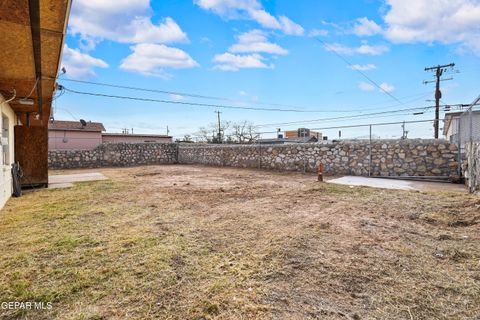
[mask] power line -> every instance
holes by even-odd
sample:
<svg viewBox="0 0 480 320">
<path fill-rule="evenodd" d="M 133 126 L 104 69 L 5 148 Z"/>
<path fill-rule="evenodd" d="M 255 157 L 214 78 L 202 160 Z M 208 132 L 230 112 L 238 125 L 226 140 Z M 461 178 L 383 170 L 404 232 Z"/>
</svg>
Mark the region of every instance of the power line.
<svg viewBox="0 0 480 320">
<path fill-rule="evenodd" d="M 311 130 L 328 130 L 335 129 L 356 128 L 362 127 L 377 126 L 382 126 L 398 124 L 423 123 L 437 121 L 434 119 L 432 120 L 414 120 L 410 121 L 392 122 L 386 122 L 363 124 L 352 125 L 338 126 L 325 127 L 311 128 Z M 264 132 L 259 132 L 259 134 L 276 133 L 276 131 L 266 131 Z"/>
<path fill-rule="evenodd" d="M 360 74 L 371 83 L 380 90 L 402 105 L 406 105 L 403 102 L 386 90 L 380 85 L 368 76 L 362 71 L 357 68 L 354 68 L 354 65 L 343 56 L 325 42 L 322 40 L 318 38 L 313 38 L 324 45 L 328 50 L 332 52 L 348 65 L 353 68 L 350 69 L 357 71 Z"/>
<path fill-rule="evenodd" d="M 187 97 L 203 99 L 212 100 L 224 101 L 236 103 L 251 103 L 251 101 L 247 101 L 239 99 L 234 99 L 222 97 L 204 95 L 189 93 L 173 91 L 166 90 L 152 89 L 137 87 L 127 86 L 115 84 L 95 82 L 79 80 L 69 79 L 62 79 L 65 81 L 101 86 L 139 91 L 166 94 L 183 96 Z M 294 108 L 299 108 L 301 109 L 305 107 L 293 105 L 264 102 L 258 101 L 254 103 L 260 105 L 265 105 L 281 107 Z M 329 112 L 327 111 L 316 111 L 304 110 L 304 112 Z M 348 110 L 341 112 L 349 112 Z"/>
<path fill-rule="evenodd" d="M 361 115 L 354 118 L 354 120 L 366 120 L 371 119 L 386 118 L 396 116 L 396 117 L 401 116 L 423 115 L 426 111 L 425 112 L 413 113 L 400 113 L 380 115 L 371 115 L 369 116 L 365 115 Z M 333 123 L 339 122 L 350 121 L 353 119 L 334 119 L 324 118 L 326 119 L 322 119 L 308 120 L 296 123 L 277 123 L 266 126 L 265 124 L 265 127 L 276 127 L 277 125 L 300 124 L 315 123 L 320 122 L 324 123 L 325 122 L 335 122 Z M 260 132 L 263 133 L 274 133 L 278 131 L 278 127 L 276 131 Z M 189 135 L 196 135 L 193 133 Z M 427 110 L 430 112 L 433 110 Z M 431 107 L 429 108 L 433 108 L 435 107 Z M 259 126 L 255 126 L 253 127 L 257 127 Z M 264 125 L 259 125 L 262 126 Z"/>
<path fill-rule="evenodd" d="M 319 122 L 324 121 L 339 120 L 344 119 L 344 120 L 365 118 L 374 118 L 371 116 L 375 116 L 383 114 L 399 115 L 419 115 L 425 113 L 423 112 L 400 114 L 398 112 L 422 110 L 426 111 L 430 109 L 436 108 L 436 106 L 428 106 L 426 107 L 420 107 L 405 109 L 401 109 L 393 111 L 387 111 L 372 113 L 356 115 L 348 116 L 337 117 L 316 119 L 308 120 L 303 120 L 288 122 L 278 123 L 260 124 L 255 127 L 263 127 L 283 125 L 294 124 L 299 124 Z M 459 109 L 462 109 L 467 107 L 480 105 L 477 101 L 475 104 L 448 104 L 440 105 L 440 107 L 448 108 L 455 107 Z"/>
<path fill-rule="evenodd" d="M 280 112 L 312 113 L 320 113 L 331 112 L 333 111 L 321 110 L 306 110 L 286 109 L 270 108 L 250 107 L 246 106 L 244 107 L 228 105 L 215 104 L 201 103 L 181 101 L 168 100 L 164 99 L 156 99 L 136 97 L 114 95 L 98 93 L 79 91 L 67 88 L 62 86 L 64 90 L 73 93 L 77 94 L 94 96 L 120 99 L 141 101 L 148 102 L 157 102 L 162 103 L 184 105 L 206 107 L 221 108 L 228 109 L 251 110 L 259 111 Z"/>
<path fill-rule="evenodd" d="M 87 81 L 82 80 L 68 79 L 62 79 L 62 81 L 67 81 L 85 84 L 108 87 L 139 91 L 165 94 L 178 95 L 188 97 L 212 100 L 227 101 L 237 103 L 253 103 L 249 101 L 212 96 L 173 91 L 153 89 L 120 85 L 116 84 Z M 297 111 L 300 112 L 312 112 L 318 113 L 322 112 L 329 113 L 333 112 L 337 113 L 348 112 L 352 112 L 359 111 L 354 109 L 346 110 L 310 110 L 282 109 L 282 111 L 289 112 Z M 263 102 L 253 102 L 258 105 L 266 105 L 283 107 L 292 108 L 297 108 L 302 109 L 306 107 L 303 106 L 283 104 Z M 416 97 L 420 95 L 423 97 L 430 93 L 419 93 L 412 95 L 406 96 L 403 98 Z M 364 110 L 362 111 L 371 110 L 375 110 L 379 108 L 374 108 L 366 109 L 363 107 L 356 107 Z M 376 105 L 385 103 L 384 101 L 379 103 L 369 104 L 371 105 Z M 419 99 L 409 100 L 409 102 L 415 101 L 422 98 L 417 98 Z M 268 110 L 279 111 L 278 109 L 266 109 Z M 389 108 L 395 106 L 387 106 Z M 238 106 L 239 109 L 243 107 Z"/>
<path fill-rule="evenodd" d="M 312 128 L 312 130 L 326 130 L 330 129 L 347 128 L 354 128 L 372 126 L 384 126 L 398 124 L 403 124 L 420 123 L 424 123 L 428 122 L 437 121 L 434 119 L 432 120 L 413 120 L 409 121 L 393 122 L 376 123 L 366 124 L 362 124 L 346 126 L 329 127 L 319 128 Z"/>
<path fill-rule="evenodd" d="M 385 118 L 395 116 L 402 116 L 421 115 L 428 111 L 429 112 L 433 111 L 432 109 L 436 106 L 430 106 L 428 107 L 421 107 L 417 109 L 428 109 L 423 112 L 413 113 L 395 113 L 400 111 L 391 112 L 391 114 L 379 115 L 361 115 L 355 116 L 355 120 L 365 120 L 374 118 L 376 119 L 381 118 Z M 335 118 L 333 119 L 327 118 L 323 118 L 325 119 L 306 120 L 293 123 L 292 122 L 284 123 L 277 123 L 265 125 L 258 125 L 261 126 L 267 126 L 276 127 L 277 125 L 294 124 L 301 124 L 321 122 L 329 122 L 333 121 L 336 122 L 351 121 L 351 118 L 339 119 Z M 480 96 L 475 103 L 469 104 L 463 104 L 441 105 L 444 107 L 454 106 L 458 108 L 472 107 L 475 106 L 480 105 Z M 328 129 L 333 129 L 339 127 L 330 127 L 326 128 L 311 128 L 311 130 Z M 272 133 L 277 133 L 277 131 L 264 131 L 259 133 L 261 134 Z M 196 137 L 203 137 L 194 133 L 190 133 L 191 136 Z M 409 121 L 405 121 L 405 123 L 410 123 Z M 344 127 L 351 127 L 349 126 L 341 126 Z M 430 121 L 436 121 L 434 120 L 427 120 Z M 417 121 L 411 122 L 416 123 Z M 398 122 L 403 124 L 403 122 Z M 421 122 L 424 120 L 420 120 Z"/>
<path fill-rule="evenodd" d="M 424 120 L 413 120 L 409 121 L 387 122 L 380 122 L 364 124 L 359 124 L 347 125 L 339 126 L 319 127 L 311 128 L 311 130 L 328 130 L 337 129 L 356 128 L 374 126 L 383 126 L 399 124 L 405 125 L 403 124 L 424 123 L 437 121 L 434 119 L 426 119 Z M 256 133 L 261 134 L 277 133 L 277 131 L 264 131 Z M 190 136 L 195 137 L 202 137 L 201 135 L 193 134 L 189 134 Z"/>
<path fill-rule="evenodd" d="M 228 105 L 215 104 L 201 103 L 181 101 L 168 100 L 164 99 L 156 99 L 136 97 L 114 95 L 99 93 L 79 91 L 63 87 L 65 91 L 77 94 L 94 96 L 101 97 L 120 99 L 141 101 L 148 102 L 155 102 L 171 104 L 184 105 L 193 106 L 208 107 L 230 109 L 248 110 L 276 112 L 285 112 L 308 113 L 312 113 L 331 112 L 326 110 L 320 111 L 313 111 L 289 109 L 285 109 L 252 107 L 244 107 Z"/>
<path fill-rule="evenodd" d="M 229 105 L 218 104 L 198 103 L 196 102 L 178 101 L 162 99 L 157 99 L 137 97 L 115 95 L 99 93 L 91 92 L 79 91 L 67 88 L 65 86 L 61 86 L 61 90 L 77 94 L 101 97 L 110 98 L 141 101 L 148 102 L 155 102 L 171 104 L 194 106 L 207 107 L 230 109 L 247 110 L 261 111 L 278 112 L 308 113 L 320 113 L 355 112 L 359 112 L 358 110 L 342 111 L 335 110 L 331 111 L 323 110 L 308 110 L 285 109 L 271 108 L 251 107 L 245 106 L 245 107 Z"/>
<path fill-rule="evenodd" d="M 386 114 L 394 114 L 400 112 L 411 111 L 422 110 L 426 109 L 435 108 L 435 107 L 430 106 L 428 107 L 420 107 L 404 109 L 401 109 L 393 111 L 387 111 L 371 113 L 359 115 L 346 116 L 326 118 L 307 120 L 294 121 L 290 122 L 276 123 L 264 124 L 258 125 L 255 127 L 274 126 L 280 125 L 297 124 L 316 122 L 330 120 L 349 119 L 367 116 L 370 116 Z"/>
<path fill-rule="evenodd" d="M 212 104 L 208 104 L 189 102 L 167 100 L 144 98 L 124 96 L 109 95 L 100 93 L 84 92 L 73 90 L 62 86 L 62 89 L 69 92 L 86 95 L 112 98 L 153 102 L 170 103 L 174 104 L 187 105 L 208 107 L 223 108 L 239 109 L 250 110 L 265 110 L 264 108 L 246 107 L 242 107 L 222 105 Z M 394 114 L 400 112 L 418 110 L 422 110 L 427 109 L 433 107 L 419 107 L 415 108 L 403 109 L 392 111 L 386 111 L 366 114 L 337 117 L 326 118 L 289 122 L 266 124 L 258 125 L 254 127 L 259 127 L 272 126 L 293 124 L 304 123 L 308 123 L 331 120 L 350 119 L 368 116 L 387 114 Z M 275 111 L 272 109 L 265 109 L 271 111 Z M 300 112 L 296 110 L 290 112 Z"/>
</svg>

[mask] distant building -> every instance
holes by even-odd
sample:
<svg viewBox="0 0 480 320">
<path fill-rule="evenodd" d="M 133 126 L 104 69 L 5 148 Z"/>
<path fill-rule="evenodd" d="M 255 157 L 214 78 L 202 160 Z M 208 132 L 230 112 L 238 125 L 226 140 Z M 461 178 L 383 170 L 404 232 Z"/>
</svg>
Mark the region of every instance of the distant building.
<svg viewBox="0 0 480 320">
<path fill-rule="evenodd" d="M 463 146 L 466 141 L 472 136 L 474 140 L 480 140 L 480 111 L 478 110 L 472 112 L 472 129 L 470 132 L 470 118 L 462 112 L 445 113 L 443 134 L 448 141 L 452 143 L 456 143 L 460 142 Z"/>
<path fill-rule="evenodd" d="M 84 150 L 93 149 L 103 143 L 172 143 L 172 137 L 166 135 L 144 134 L 109 133 L 104 133 L 105 129 L 102 123 L 94 122 L 87 122 L 83 124 L 79 121 L 62 121 L 54 120 L 49 122 L 48 131 L 48 144 L 49 150 Z"/>
<path fill-rule="evenodd" d="M 300 128 L 296 130 L 286 131 L 284 137 L 288 139 L 293 138 L 315 137 L 318 140 L 322 140 L 322 133 L 313 131 L 307 128 Z"/>
<path fill-rule="evenodd" d="M 173 141 L 172 136 L 163 135 L 145 134 L 136 134 L 114 133 L 102 133 L 102 139 L 103 143 L 170 143 Z"/>
<path fill-rule="evenodd" d="M 49 121 L 48 130 L 48 146 L 49 150 L 56 150 L 93 149 L 102 143 L 102 133 L 105 129 L 102 123 L 94 122 L 87 122 L 85 126 L 79 121 L 62 121 L 55 120 Z"/>
<path fill-rule="evenodd" d="M 301 137 L 285 138 L 281 138 L 261 139 L 256 141 L 260 144 L 282 144 L 303 143 L 314 143 L 319 141 L 316 137 L 312 136 L 313 137 Z"/>
<path fill-rule="evenodd" d="M 300 128 L 297 130 L 285 131 L 283 135 L 280 132 L 280 128 L 276 138 L 266 139 L 261 139 L 257 140 L 258 143 L 263 144 L 278 144 L 301 143 L 313 143 L 317 142 L 322 139 L 322 133 L 313 131 L 307 128 Z"/>
</svg>

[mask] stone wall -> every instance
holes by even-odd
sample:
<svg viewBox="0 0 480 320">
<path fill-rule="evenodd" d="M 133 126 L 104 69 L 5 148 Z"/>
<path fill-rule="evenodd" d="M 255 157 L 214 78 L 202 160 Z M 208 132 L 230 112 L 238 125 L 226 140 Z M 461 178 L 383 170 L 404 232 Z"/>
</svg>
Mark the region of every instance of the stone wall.
<svg viewBox="0 0 480 320">
<path fill-rule="evenodd" d="M 315 172 L 321 161 L 325 166 L 325 174 L 336 175 L 361 175 L 366 176 L 370 173 L 375 176 L 456 176 L 458 166 L 456 161 L 457 151 L 457 146 L 441 140 L 379 140 L 372 143 L 370 160 L 370 147 L 367 141 L 344 141 L 336 143 L 269 145 L 213 145 L 183 144 L 179 145 L 178 159 L 179 163 L 255 168 L 279 170 Z"/>
<path fill-rule="evenodd" d="M 475 192 L 480 190 L 480 142 L 473 142 L 471 143 L 467 143 L 466 146 L 467 169 L 465 172 L 466 183 L 468 187 L 470 192 Z"/>
<path fill-rule="evenodd" d="M 49 167 L 53 169 L 82 168 L 91 168 L 107 166 L 127 166 L 151 164 L 165 164 L 174 163 L 255 168 L 287 171 L 316 172 L 321 161 L 325 166 L 325 173 L 329 175 L 345 175 L 380 176 L 453 176 L 457 174 L 457 146 L 442 140 L 377 140 L 371 144 L 371 159 L 369 141 L 345 141 L 333 143 L 269 145 L 245 145 L 167 144 L 147 143 L 129 144 L 131 143 L 103 144 L 92 150 L 61 150 L 49 151 Z"/>
<path fill-rule="evenodd" d="M 177 155 L 177 145 L 172 143 L 138 143 L 134 144 L 126 143 L 120 143 L 110 144 L 101 144 L 93 150 L 53 150 L 49 151 L 49 168 L 54 169 L 87 168 L 91 168 L 111 166 L 126 166 L 156 164 L 167 164 L 176 163 Z"/>
</svg>

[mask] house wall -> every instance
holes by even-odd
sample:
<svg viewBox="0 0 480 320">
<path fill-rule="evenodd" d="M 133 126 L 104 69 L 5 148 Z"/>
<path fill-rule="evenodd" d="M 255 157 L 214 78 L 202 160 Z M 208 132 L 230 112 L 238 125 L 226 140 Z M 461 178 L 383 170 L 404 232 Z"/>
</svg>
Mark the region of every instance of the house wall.
<svg viewBox="0 0 480 320">
<path fill-rule="evenodd" d="M 163 143 L 170 143 L 172 142 L 172 138 L 162 137 L 146 137 L 127 135 L 102 135 L 102 142 L 105 143 L 142 143 L 146 142 Z"/>
<path fill-rule="evenodd" d="M 8 129 L 8 146 L 0 146 L 1 151 L 0 162 L 0 208 L 4 206 L 7 200 L 11 197 L 13 189 L 12 182 L 11 168 L 11 164 L 14 163 L 14 126 L 17 120 L 14 112 L 8 103 L 6 103 L 4 98 L 0 93 L 0 119 L 3 114 L 8 118 L 8 128 L 3 127 L 3 121 L 0 120 L 0 127 L 2 135 L 3 137 L 4 130 Z M 4 148 L 8 149 L 7 159 L 4 159 L 3 152 Z"/>
<path fill-rule="evenodd" d="M 49 150 L 90 150 L 95 148 L 102 143 L 102 137 L 101 132 L 79 131 L 72 131 L 66 130 L 62 131 L 58 130 L 49 130 L 48 135 L 48 144 Z"/>
</svg>

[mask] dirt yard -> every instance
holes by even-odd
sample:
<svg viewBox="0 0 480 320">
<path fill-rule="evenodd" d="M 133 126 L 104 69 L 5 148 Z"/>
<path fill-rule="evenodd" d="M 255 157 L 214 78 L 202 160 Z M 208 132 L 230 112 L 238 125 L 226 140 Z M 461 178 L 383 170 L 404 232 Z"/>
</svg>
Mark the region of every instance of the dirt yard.
<svg viewBox="0 0 480 320">
<path fill-rule="evenodd" d="M 16 311 L 0 309 L 2 319 L 354 319 L 480 319 L 480 197 L 457 193 L 397 191 L 316 183 L 313 175 L 192 166 L 150 166 L 124 169 L 98 169 L 111 180 L 80 183 L 71 188 L 38 191 L 10 201 L 0 213 L 0 302 L 13 301 L 52 302 L 52 308 L 46 310 Z"/>
</svg>

